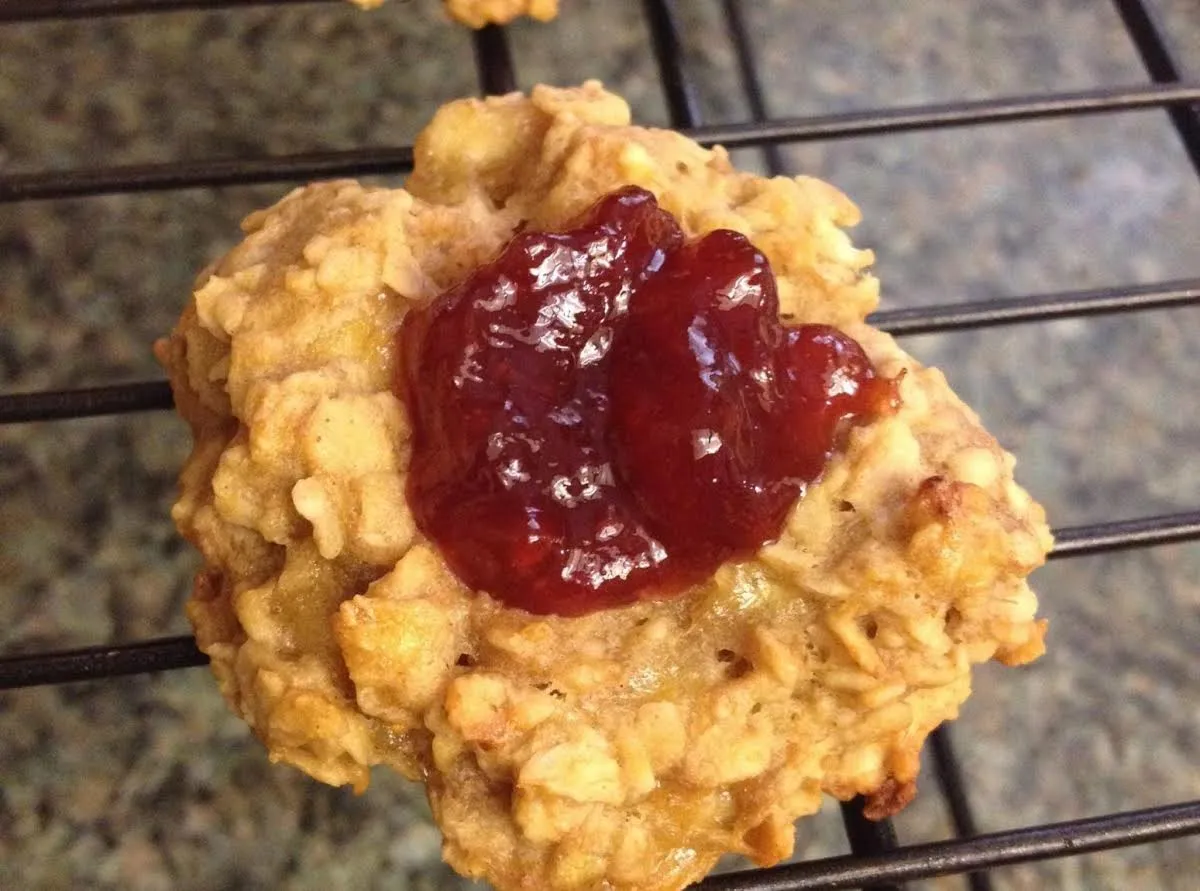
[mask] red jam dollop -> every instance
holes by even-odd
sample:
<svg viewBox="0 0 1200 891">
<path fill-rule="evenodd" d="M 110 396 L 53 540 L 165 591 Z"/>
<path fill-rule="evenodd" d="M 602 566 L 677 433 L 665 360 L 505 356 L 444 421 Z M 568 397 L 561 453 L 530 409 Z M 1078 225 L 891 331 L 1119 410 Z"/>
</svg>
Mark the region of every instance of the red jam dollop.
<svg viewBox="0 0 1200 891">
<path fill-rule="evenodd" d="M 845 424 L 889 409 L 896 401 L 894 382 L 878 377 L 858 343 L 827 325 L 782 326 L 774 281 L 768 262 L 743 235 L 722 229 L 691 242 L 649 192 L 631 187 L 606 196 L 565 233 L 519 231 L 495 260 L 425 306 L 409 311 L 399 329 L 397 391 L 407 404 L 413 429 L 407 497 L 418 527 L 437 545 L 452 570 L 467 585 L 529 612 L 578 615 L 640 599 L 668 596 L 711 576 L 725 560 L 747 557 L 779 535 L 790 508 L 822 471 Z"/>
</svg>

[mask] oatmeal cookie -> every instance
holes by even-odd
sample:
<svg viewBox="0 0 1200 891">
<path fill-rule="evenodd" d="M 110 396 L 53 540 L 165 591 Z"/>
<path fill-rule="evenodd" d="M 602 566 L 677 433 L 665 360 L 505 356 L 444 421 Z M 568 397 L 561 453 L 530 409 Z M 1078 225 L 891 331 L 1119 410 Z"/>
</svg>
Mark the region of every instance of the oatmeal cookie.
<svg viewBox="0 0 1200 891">
<path fill-rule="evenodd" d="M 1052 545 L 1042 509 L 1013 480 L 1013 462 L 935 370 L 922 367 L 864 320 L 879 298 L 869 251 L 856 249 L 842 229 L 858 221 L 856 207 L 833 187 L 808 177 L 766 179 L 734 170 L 722 149 L 706 150 L 677 133 L 632 127 L 625 102 L 592 84 L 456 103 L 443 107 L 417 142 L 415 170 L 404 189 L 368 188 L 346 181 L 307 186 L 244 221 L 246 240 L 202 274 L 180 324 L 157 348 L 195 439 L 172 516 L 206 559 L 187 610 L 225 697 L 266 745 L 272 760 L 291 763 L 322 781 L 364 789 L 376 764 L 425 781 L 450 864 L 501 889 L 677 889 L 700 877 L 727 851 L 770 865 L 792 852 L 793 820 L 818 809 L 822 796 L 869 795 L 875 817 L 900 809 L 912 796 L 922 742 L 968 697 L 972 664 L 991 659 L 1018 665 L 1041 654 L 1045 627 L 1026 579 Z M 746 234 L 772 264 L 785 317 L 839 327 L 860 342 L 881 374 L 899 378 L 899 410 L 857 427 L 792 512 L 780 539 L 677 597 L 568 617 L 529 614 L 462 586 L 416 528 L 404 494 L 411 435 L 403 403 L 394 395 L 395 333 L 407 309 L 431 300 L 497 254 L 518 227 L 561 228 L 606 194 L 631 184 L 651 191 L 691 238 L 723 227 Z"/>
<path fill-rule="evenodd" d="M 540 21 L 549 21 L 558 15 L 558 0 L 444 0 L 447 12 L 454 19 L 472 28 L 478 29 L 490 24 L 506 24 L 522 16 L 528 16 Z M 381 6 L 385 0 L 350 0 L 362 9 L 372 9 Z"/>
</svg>

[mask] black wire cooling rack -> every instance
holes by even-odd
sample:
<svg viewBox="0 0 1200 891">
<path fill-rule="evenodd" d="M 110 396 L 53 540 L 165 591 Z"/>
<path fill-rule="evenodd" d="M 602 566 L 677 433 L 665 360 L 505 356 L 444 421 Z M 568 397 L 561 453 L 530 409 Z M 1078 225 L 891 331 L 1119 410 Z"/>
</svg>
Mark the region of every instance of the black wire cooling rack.
<svg viewBox="0 0 1200 891">
<path fill-rule="evenodd" d="M 674 0 L 642 0 L 672 126 L 707 145 L 758 148 L 770 173 L 781 171 L 780 144 L 1155 108 L 1167 112 L 1198 175 L 1200 171 L 1200 82 L 1187 82 L 1171 52 L 1165 31 L 1145 0 L 1112 0 L 1150 76 L 1151 84 L 796 118 L 771 118 L 767 115 L 754 54 L 738 0 L 722 0 L 723 14 L 752 120 L 740 124 L 703 125 L 683 55 Z M 902 881 L 961 874 L 971 891 L 990 890 L 989 868 L 1141 844 L 1200 833 L 1200 800 L 978 835 L 967 791 L 947 729 L 943 727 L 930 738 L 935 774 L 957 836 L 951 840 L 910 846 L 899 846 L 890 821 L 872 822 L 863 817 L 861 800 L 841 806 L 851 855 L 708 878 L 699 887 L 708 891 L 808 891 L 852 888 L 891 891 Z M 411 146 L 284 155 L 234 160 L 207 160 L 0 175 L 0 203 L 122 193 L 398 173 L 412 167 Z M 873 316 L 876 326 L 900 336 L 1200 304 L 1200 278 L 1139 286 L 1096 289 L 888 311 Z M 208 661 L 189 637 L 170 637 L 123 645 L 0 658 L 0 690 L 200 666 Z M 169 409 L 173 398 L 165 381 L 0 396 L 0 425 Z M 1058 528 L 1052 560 L 1200 539 L 1199 510 L 1131 520 Z M 183 10 L 296 4 L 315 0 L 0 0 L 0 23 Z M 514 64 L 504 29 L 492 26 L 474 33 L 474 48 L 481 91 L 500 94 L 515 89 Z"/>
</svg>

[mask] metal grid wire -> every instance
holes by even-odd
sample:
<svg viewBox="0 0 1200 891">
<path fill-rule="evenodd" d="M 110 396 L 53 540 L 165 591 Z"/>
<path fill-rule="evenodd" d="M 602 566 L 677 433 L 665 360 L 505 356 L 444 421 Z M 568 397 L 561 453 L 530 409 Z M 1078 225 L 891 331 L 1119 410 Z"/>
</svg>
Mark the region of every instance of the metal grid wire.
<svg viewBox="0 0 1200 891">
<path fill-rule="evenodd" d="M 766 170 L 777 174 L 783 167 L 778 147 L 786 143 L 1157 108 L 1167 112 L 1194 168 L 1200 176 L 1200 83 L 1185 82 L 1161 26 L 1145 0 L 1113 0 L 1150 76 L 1152 84 L 784 119 L 768 118 L 755 59 L 738 0 L 722 0 L 723 12 L 751 119 L 740 124 L 704 125 L 682 52 L 679 21 L 673 0 L 642 0 L 672 126 L 706 145 L 760 149 Z M 842 814 L 851 854 L 768 869 L 710 877 L 699 886 L 710 891 L 790 891 L 851 888 L 896 889 L 902 881 L 961 874 L 972 891 L 991 889 L 987 868 L 1129 846 L 1200 833 L 1200 800 L 982 835 L 977 833 L 966 786 L 947 729 L 941 728 L 930 739 L 935 773 L 957 836 L 947 841 L 901 847 L 890 821 L 872 822 L 863 817 L 861 800 L 843 804 Z M 284 155 L 235 160 L 204 160 L 0 176 L 0 203 L 110 194 L 406 172 L 412 167 L 413 150 L 408 146 Z M 872 321 L 883 330 L 902 336 L 1200 304 L 1200 279 L 1128 287 L 1106 288 L 877 312 Z M 0 658 L 0 690 L 99 679 L 202 665 L 208 659 L 183 635 L 130 644 Z M 116 386 L 0 396 L 0 425 L 169 409 L 173 402 L 166 382 L 154 381 Z M 1200 539 L 1200 510 L 1057 529 L 1053 560 Z M 0 23 L 166 11 L 280 5 L 329 0 L 6 0 L 0 7 Z M 485 94 L 515 89 L 514 63 L 504 28 L 491 26 L 474 33 L 474 48 L 480 87 Z"/>
</svg>

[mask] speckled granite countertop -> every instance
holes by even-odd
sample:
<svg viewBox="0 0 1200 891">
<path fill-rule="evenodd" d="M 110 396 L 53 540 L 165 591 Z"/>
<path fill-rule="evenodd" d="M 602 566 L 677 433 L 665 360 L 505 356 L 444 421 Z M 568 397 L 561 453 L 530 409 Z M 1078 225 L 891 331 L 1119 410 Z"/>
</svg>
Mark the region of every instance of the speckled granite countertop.
<svg viewBox="0 0 1200 891">
<path fill-rule="evenodd" d="M 205 670 L 0 694 L 0 888 L 250 889 L 458 888 L 440 859 L 420 790 L 382 774 L 366 797 L 319 786 L 293 770 L 271 767 L 246 728 L 227 714 Z M 474 90 L 469 35 L 443 21 L 434 0 L 413 0 L 368 15 L 339 4 L 0 26 L 0 170 L 13 171 L 406 143 L 439 102 Z M 1162 112 L 1139 113 L 809 144 L 786 152 L 795 169 L 832 180 L 863 206 L 857 240 L 876 249 L 888 307 L 1200 276 L 1200 186 Z M 1200 797 L 1200 547 L 1191 545 L 1052 564 L 1037 577 L 1052 628 L 1049 655 L 1022 671 L 985 670 L 955 732 L 981 823 L 989 830 Z M 1199 313 L 1191 309 L 910 339 L 911 350 L 939 365 L 1019 459 L 1019 474 L 1061 526 L 1200 506 Z M 8 653 L 186 632 L 181 606 L 195 559 L 166 518 L 187 434 L 169 413 L 0 427 L 0 650 Z M 286 191 L 275 186 L 0 205 L 0 390 L 7 392 L 160 377 L 148 349 L 181 310 L 193 273 L 236 239 L 238 218 Z M 954 3 L 746 0 L 775 115 L 1146 82 L 1113 8 L 1099 0 L 964 0 Z M 522 85 L 600 77 L 629 96 L 642 122 L 666 120 L 637 2 L 566 1 L 560 22 L 511 29 Z M 1197 888 L 1200 839 L 996 872 L 1001 889 Z M 688 48 L 708 123 L 745 119 L 717 1 L 684 0 Z M 949 829 L 931 778 L 921 798 L 896 821 L 904 840 L 943 838 Z M 1184 57 L 1200 75 L 1200 8 L 1185 0 L 1160 1 Z M 844 851 L 835 807 L 800 825 L 798 853 L 816 856 Z"/>
</svg>

